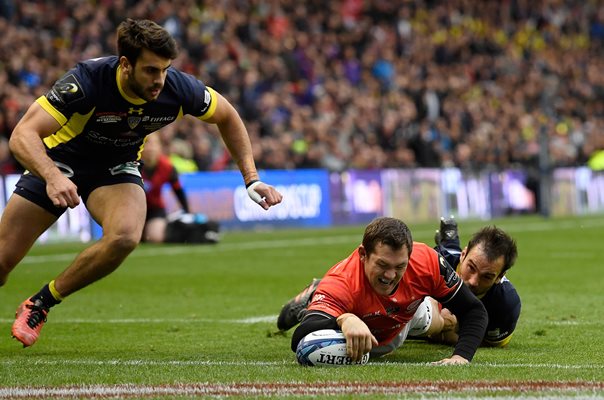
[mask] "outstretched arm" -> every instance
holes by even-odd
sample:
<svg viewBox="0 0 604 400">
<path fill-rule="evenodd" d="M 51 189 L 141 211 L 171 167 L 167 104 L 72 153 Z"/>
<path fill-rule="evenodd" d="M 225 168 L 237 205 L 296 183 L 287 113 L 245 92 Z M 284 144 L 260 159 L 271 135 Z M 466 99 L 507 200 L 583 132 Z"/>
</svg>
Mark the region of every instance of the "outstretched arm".
<svg viewBox="0 0 604 400">
<path fill-rule="evenodd" d="M 466 363 L 471 361 L 484 336 L 487 326 L 488 320 L 488 316 L 485 308 L 481 301 L 475 297 L 466 285 L 462 283 L 458 291 L 455 296 L 444 304 L 457 318 L 459 326 L 459 339 L 456 344 L 453 356 L 449 359 L 443 359 L 440 363 Z M 467 361 L 462 362 L 459 357 Z"/>
</svg>

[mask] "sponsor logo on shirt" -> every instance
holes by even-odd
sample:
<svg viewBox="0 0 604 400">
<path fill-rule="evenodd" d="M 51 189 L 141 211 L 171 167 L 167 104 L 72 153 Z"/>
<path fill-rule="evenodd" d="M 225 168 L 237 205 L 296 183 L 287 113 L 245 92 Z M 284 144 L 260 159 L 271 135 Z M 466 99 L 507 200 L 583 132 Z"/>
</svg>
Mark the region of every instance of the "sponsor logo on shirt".
<svg viewBox="0 0 604 400">
<path fill-rule="evenodd" d="M 73 74 L 68 74 L 57 81 L 46 95 L 46 97 L 50 104 L 54 106 L 57 110 L 62 111 L 67 106 L 86 97 L 75 75 Z"/>
</svg>

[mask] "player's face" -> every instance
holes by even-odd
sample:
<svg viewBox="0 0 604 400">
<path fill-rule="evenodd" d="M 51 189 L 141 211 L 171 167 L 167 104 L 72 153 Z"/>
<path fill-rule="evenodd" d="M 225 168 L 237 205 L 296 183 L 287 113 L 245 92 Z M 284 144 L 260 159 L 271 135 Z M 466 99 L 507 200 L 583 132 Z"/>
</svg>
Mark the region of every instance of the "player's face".
<svg viewBox="0 0 604 400">
<path fill-rule="evenodd" d="M 494 284 L 500 280 L 504 264 L 504 257 L 501 256 L 493 262 L 489 262 L 485 254 L 483 244 L 479 243 L 468 252 L 467 248 L 462 252 L 458 268 L 458 272 L 464 282 L 476 296 L 480 297 L 484 295 Z"/>
<path fill-rule="evenodd" d="M 135 95 L 147 101 L 153 101 L 158 98 L 164 85 L 168 69 L 171 64 L 171 60 L 166 58 L 161 57 L 149 50 L 143 49 L 137 61 L 135 66 L 131 66 L 127 73 L 127 86 Z"/>
<path fill-rule="evenodd" d="M 403 276 L 409 261 L 409 253 L 406 246 L 396 250 L 387 245 L 379 243 L 371 254 L 367 254 L 362 245 L 359 250 L 362 262 L 364 262 L 364 270 L 367 278 L 375 292 L 381 295 L 386 296 L 390 295 L 396 288 Z"/>
</svg>

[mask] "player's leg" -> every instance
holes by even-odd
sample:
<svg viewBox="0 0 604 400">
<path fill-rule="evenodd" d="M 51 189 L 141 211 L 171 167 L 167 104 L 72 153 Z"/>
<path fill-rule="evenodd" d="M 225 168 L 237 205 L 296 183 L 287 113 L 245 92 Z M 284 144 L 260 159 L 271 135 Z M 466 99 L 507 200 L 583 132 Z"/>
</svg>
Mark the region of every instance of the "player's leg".
<svg viewBox="0 0 604 400">
<path fill-rule="evenodd" d="M 320 279 L 313 278 L 312 282 L 307 286 L 297 295 L 286 303 L 282 308 L 278 317 L 277 326 L 279 330 L 284 331 L 288 330 L 300 323 L 306 314 L 307 308 L 310 303 L 315 292 L 320 282 Z"/>
<path fill-rule="evenodd" d="M 40 235 L 52 225 L 57 219 L 57 217 L 41 207 L 18 195 L 12 195 L 8 202 L 0 220 L 0 287 L 4 284 L 8 278 L 9 274 L 15 267 L 25 256 Z"/>
<path fill-rule="evenodd" d="M 153 218 L 149 219 L 145 225 L 143 237 L 145 242 L 156 243 L 163 243 L 165 238 L 165 234 L 167 222 L 164 218 Z"/>
<path fill-rule="evenodd" d="M 97 188 L 89 195 L 86 205 L 91 215 L 103 227 L 103 235 L 101 239 L 80 253 L 68 268 L 55 279 L 55 290 L 63 297 L 67 296 L 102 278 L 115 270 L 136 247 L 140 241 L 144 225 L 146 210 L 145 192 L 139 185 L 131 183 L 122 183 Z"/>
<path fill-rule="evenodd" d="M 113 185 L 99 187 L 93 190 L 87 200 L 86 205 L 93 218 L 103 227 L 103 237 L 79 254 L 75 259 L 57 278 L 46 285 L 37 293 L 22 303 L 17 312 L 17 316 L 12 329 L 13 336 L 27 346 L 33 345 L 37 340 L 50 308 L 61 302 L 64 297 L 94 282 L 115 270 L 140 241 L 146 210 L 145 194 L 141 186 L 133 183 L 122 183 Z"/>
<path fill-rule="evenodd" d="M 0 221 L 0 283 L 5 283 L 10 272 L 23 258 L 34 244 L 36 239 L 57 220 L 57 216 L 22 196 L 14 194 L 9 200 Z M 33 344 L 37 338 L 46 318 L 49 307 L 44 306 L 40 300 L 29 298 L 20 304 L 16 312 L 16 320 L 12 328 L 12 335 L 26 346 Z M 58 215 L 62 211 L 57 210 Z"/>
</svg>

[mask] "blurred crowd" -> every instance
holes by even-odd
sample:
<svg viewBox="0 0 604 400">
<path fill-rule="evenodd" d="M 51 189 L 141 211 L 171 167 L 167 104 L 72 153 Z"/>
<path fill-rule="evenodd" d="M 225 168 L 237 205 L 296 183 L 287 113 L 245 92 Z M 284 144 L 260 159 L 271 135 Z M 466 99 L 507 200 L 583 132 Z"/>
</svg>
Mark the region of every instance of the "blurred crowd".
<svg viewBox="0 0 604 400">
<path fill-rule="evenodd" d="M 330 0 L 139 0 L 0 0 L 0 174 L 20 169 L 7 150 L 7 138 L 26 108 L 79 60 L 115 54 L 115 27 L 126 17 L 152 19 L 167 28 L 178 41 L 182 51 L 173 65 L 194 75 L 227 97 L 238 109 L 249 129 L 259 169 L 324 168 L 335 171 L 353 168 L 461 167 L 470 169 L 522 167 L 539 168 L 540 150 L 549 157 L 549 166 L 585 165 L 591 155 L 604 148 L 604 3 L 597 0 Z M 162 142 L 181 172 L 231 169 L 232 163 L 214 127 L 186 118 L 160 131 Z"/>
</svg>

